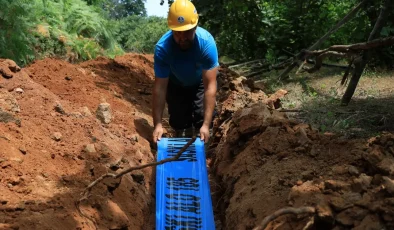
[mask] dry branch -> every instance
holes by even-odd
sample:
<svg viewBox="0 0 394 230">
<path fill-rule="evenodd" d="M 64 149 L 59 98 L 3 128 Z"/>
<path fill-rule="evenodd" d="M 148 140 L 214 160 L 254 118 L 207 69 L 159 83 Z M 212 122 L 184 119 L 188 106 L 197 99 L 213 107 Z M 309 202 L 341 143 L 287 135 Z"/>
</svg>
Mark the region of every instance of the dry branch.
<svg viewBox="0 0 394 230">
<path fill-rule="evenodd" d="M 377 39 L 367 42 L 348 45 L 335 45 L 323 50 L 313 51 L 303 50 L 302 52 L 305 57 L 316 56 L 316 62 L 314 66 L 310 68 L 305 68 L 303 69 L 309 73 L 313 73 L 317 71 L 321 68 L 323 60 L 328 57 L 338 57 L 347 58 L 351 59 L 358 55 L 358 52 L 375 48 L 389 46 L 394 44 L 394 36 L 393 36 L 382 39 Z"/>
<path fill-rule="evenodd" d="M 135 170 L 139 170 L 144 168 L 157 166 L 166 163 L 178 160 L 182 154 L 184 152 L 185 152 L 190 145 L 193 144 L 196 139 L 195 135 L 194 137 L 193 136 L 189 141 L 189 142 L 184 145 L 178 152 L 174 157 L 164 159 L 158 162 L 153 162 L 143 165 L 132 167 L 129 168 L 124 170 L 117 174 L 110 173 L 104 174 L 88 185 L 82 194 L 82 196 L 75 204 L 77 209 L 81 216 L 86 218 L 93 222 L 96 228 L 97 228 L 97 226 L 94 220 L 88 216 L 81 210 L 80 205 L 82 201 L 87 200 L 93 187 L 95 186 L 106 178 L 111 178 L 115 179 L 120 178 L 126 174 L 131 172 Z"/>
<path fill-rule="evenodd" d="M 283 215 L 290 214 L 298 215 L 303 214 L 314 214 L 316 211 L 317 210 L 313 207 L 306 207 L 294 208 L 288 207 L 290 208 L 284 208 L 277 211 L 272 214 L 264 218 L 260 225 L 252 229 L 255 230 L 264 230 L 270 222 Z"/>
</svg>

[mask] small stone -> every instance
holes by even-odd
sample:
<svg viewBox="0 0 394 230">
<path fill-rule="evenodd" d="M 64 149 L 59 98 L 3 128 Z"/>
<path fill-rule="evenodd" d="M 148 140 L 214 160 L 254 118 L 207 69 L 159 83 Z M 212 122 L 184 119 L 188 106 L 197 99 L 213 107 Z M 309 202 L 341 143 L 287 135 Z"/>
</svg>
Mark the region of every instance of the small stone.
<svg viewBox="0 0 394 230">
<path fill-rule="evenodd" d="M 70 81 L 71 80 L 73 79 L 69 76 L 66 76 L 65 79 L 66 80 Z"/>
<path fill-rule="evenodd" d="M 381 184 L 383 179 L 382 180 L 382 175 L 380 174 L 375 174 L 371 182 L 373 185 L 379 185 Z"/>
<path fill-rule="evenodd" d="M 60 132 L 56 132 L 52 134 L 52 139 L 56 141 L 60 141 L 62 138 L 62 134 Z"/>
<path fill-rule="evenodd" d="M 390 158 L 384 158 L 382 161 L 377 164 L 378 169 L 385 175 L 394 175 L 394 159 Z"/>
<path fill-rule="evenodd" d="M 100 103 L 96 111 L 96 116 L 101 122 L 106 124 L 110 123 L 112 119 L 112 115 L 111 111 L 110 104 L 106 103 Z"/>
<path fill-rule="evenodd" d="M 50 176 L 46 173 L 42 173 L 42 175 L 44 178 L 48 178 Z"/>
<path fill-rule="evenodd" d="M 334 210 L 338 212 L 348 208 L 352 206 L 352 205 L 347 202 L 341 197 L 332 197 L 330 200 L 330 204 L 333 208 Z"/>
<path fill-rule="evenodd" d="M 63 108 L 61 104 L 57 102 L 57 104 L 55 106 L 55 111 L 61 114 L 66 114 L 66 113 Z"/>
<path fill-rule="evenodd" d="M 79 112 L 73 112 L 69 113 L 70 118 L 71 117 L 78 118 L 83 118 L 83 115 Z"/>
<path fill-rule="evenodd" d="M 298 185 L 296 186 L 300 186 L 304 183 L 302 182 L 304 181 L 298 180 L 296 184 Z"/>
<path fill-rule="evenodd" d="M 306 152 L 306 148 L 304 147 L 297 147 L 293 150 L 296 150 L 294 151 L 298 153 L 302 153 Z"/>
<path fill-rule="evenodd" d="M 55 159 L 55 155 L 56 156 L 53 152 L 51 155 L 52 160 L 53 159 Z"/>
<path fill-rule="evenodd" d="M 354 166 L 350 165 L 348 168 L 348 171 L 350 175 L 357 176 L 360 174 L 359 170 Z"/>
<path fill-rule="evenodd" d="M 332 169 L 333 173 L 337 175 L 342 175 L 347 173 L 348 171 L 347 167 L 345 165 L 342 165 L 338 166 L 334 166 Z"/>
<path fill-rule="evenodd" d="M 26 155 L 27 151 L 25 147 L 23 146 L 22 145 L 19 149 L 22 154 Z"/>
<path fill-rule="evenodd" d="M 89 108 L 85 106 L 86 107 L 82 107 L 81 112 L 81 113 L 84 117 L 88 117 L 92 116 L 92 114 L 89 109 Z"/>
<path fill-rule="evenodd" d="M 24 90 L 20 88 L 15 88 L 14 91 L 18 93 L 24 93 Z"/>
<path fill-rule="evenodd" d="M 7 183 L 7 187 L 10 188 L 14 187 L 13 186 L 11 183 Z"/>
<path fill-rule="evenodd" d="M 85 152 L 90 153 L 95 153 L 96 152 L 95 145 L 93 144 L 88 144 L 87 146 L 86 144 L 85 151 Z"/>
</svg>

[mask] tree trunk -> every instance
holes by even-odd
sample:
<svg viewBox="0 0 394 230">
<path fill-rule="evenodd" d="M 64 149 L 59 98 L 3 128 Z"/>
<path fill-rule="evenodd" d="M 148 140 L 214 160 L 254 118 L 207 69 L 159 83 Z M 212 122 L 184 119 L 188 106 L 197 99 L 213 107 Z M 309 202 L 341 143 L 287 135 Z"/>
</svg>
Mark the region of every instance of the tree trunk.
<svg viewBox="0 0 394 230">
<path fill-rule="evenodd" d="M 355 61 L 355 70 L 350 81 L 345 93 L 342 98 L 341 105 L 347 106 L 353 96 L 356 89 L 361 76 L 370 58 L 371 51 L 370 50 L 366 50 L 363 55 L 360 59 Z M 379 16 L 372 31 L 369 36 L 368 41 L 370 41 L 374 39 L 379 35 L 387 19 L 390 12 L 390 9 L 392 5 L 392 0 L 385 0 L 384 4 L 382 8 Z"/>
</svg>

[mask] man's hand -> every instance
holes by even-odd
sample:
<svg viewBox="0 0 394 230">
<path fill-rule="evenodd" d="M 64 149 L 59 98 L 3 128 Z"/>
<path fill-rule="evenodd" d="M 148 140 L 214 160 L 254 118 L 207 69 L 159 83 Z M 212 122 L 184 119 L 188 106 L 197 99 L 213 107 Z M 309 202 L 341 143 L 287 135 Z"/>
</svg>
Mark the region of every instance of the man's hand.
<svg viewBox="0 0 394 230">
<path fill-rule="evenodd" d="M 206 143 L 208 142 L 210 134 L 209 133 L 209 127 L 205 125 L 203 125 L 200 129 L 200 139 Z"/>
<path fill-rule="evenodd" d="M 153 132 L 153 139 L 154 143 L 157 143 L 158 140 L 160 140 L 163 134 L 163 130 L 162 123 L 161 125 L 160 123 L 156 125 Z"/>
</svg>

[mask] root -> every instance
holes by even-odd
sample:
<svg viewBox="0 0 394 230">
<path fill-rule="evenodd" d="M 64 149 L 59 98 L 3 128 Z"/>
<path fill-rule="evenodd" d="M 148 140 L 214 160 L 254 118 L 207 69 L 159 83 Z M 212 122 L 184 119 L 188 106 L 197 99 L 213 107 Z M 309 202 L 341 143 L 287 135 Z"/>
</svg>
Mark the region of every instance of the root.
<svg viewBox="0 0 394 230">
<path fill-rule="evenodd" d="M 135 170 L 138 170 L 143 169 L 148 167 L 152 167 L 166 163 L 178 160 L 182 154 L 191 144 L 193 144 L 196 139 L 195 135 L 191 140 L 182 147 L 174 157 L 164 159 L 158 162 L 153 162 L 143 165 L 132 167 L 129 168 L 124 170 L 117 174 L 110 173 L 104 174 L 88 185 L 82 194 L 82 196 L 79 200 L 75 202 L 75 205 L 80 215 L 85 218 L 89 220 L 94 224 L 96 229 L 98 229 L 96 222 L 82 211 L 80 205 L 82 201 L 86 200 L 90 197 L 92 188 L 102 181 L 106 178 L 111 178 L 116 179 L 120 178 L 126 174 L 131 172 Z"/>
<path fill-rule="evenodd" d="M 283 215 L 290 214 L 298 215 L 301 214 L 314 214 L 316 211 L 317 210 L 313 207 L 302 207 L 298 208 L 284 208 L 277 211 L 272 214 L 264 218 L 260 225 L 252 229 L 255 230 L 264 230 L 270 222 Z M 306 227 L 303 229 L 307 229 L 311 226 L 307 226 L 313 224 L 314 223 L 309 223 L 314 220 L 312 218 L 312 220 L 308 222 Z"/>
</svg>

